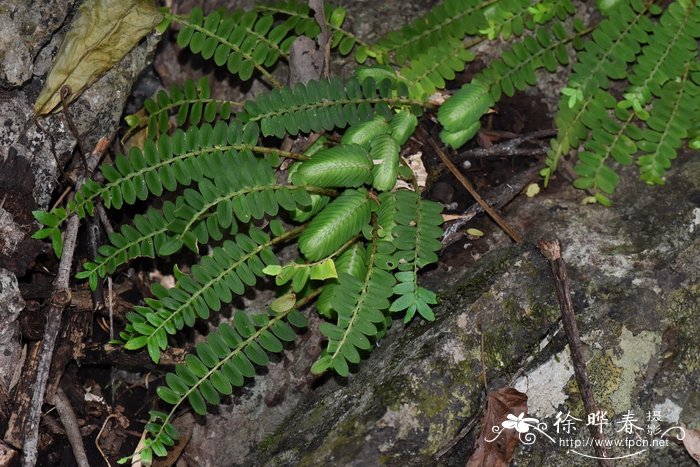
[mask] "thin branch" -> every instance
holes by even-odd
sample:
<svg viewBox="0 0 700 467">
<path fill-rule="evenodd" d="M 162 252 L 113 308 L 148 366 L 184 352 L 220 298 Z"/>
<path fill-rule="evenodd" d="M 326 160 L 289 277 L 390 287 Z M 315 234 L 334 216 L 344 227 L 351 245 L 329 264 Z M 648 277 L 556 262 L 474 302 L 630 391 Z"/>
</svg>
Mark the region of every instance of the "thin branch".
<svg viewBox="0 0 700 467">
<path fill-rule="evenodd" d="M 79 467 L 89 467 L 89 464 L 82 439 L 82 437 L 75 413 L 64 391 L 59 387 L 57 390 L 52 402 L 56 409 L 63 425 L 74 455 L 76 462 Z"/>
<path fill-rule="evenodd" d="M 458 154 L 459 159 L 472 158 L 503 157 L 521 155 L 532 156 L 541 155 L 544 151 L 544 142 L 536 141 L 532 141 L 557 135 L 557 130 L 550 130 L 543 130 L 515 137 L 503 142 L 487 148 L 477 148 L 460 152 Z M 520 145 L 527 142 L 531 142 L 540 143 L 537 148 L 519 148 Z"/>
<path fill-rule="evenodd" d="M 47 315 L 47 322 L 43 338 L 38 345 L 40 346 L 35 381 L 26 419 L 24 426 L 24 435 L 22 465 L 26 467 L 32 467 L 36 464 L 41 410 L 45 397 L 49 373 L 53 358 L 57 336 L 60 329 L 62 315 L 65 308 L 71 301 L 71 295 L 69 284 L 79 225 L 79 218 L 74 213 L 68 220 L 64 235 L 63 253 L 60 261 Z M 100 150 L 104 151 L 108 145 L 103 137 L 98 143 L 86 167 L 88 174 L 96 166 L 100 158 Z M 76 186 L 76 191 L 80 188 L 87 175 L 79 176 Z"/>
<path fill-rule="evenodd" d="M 541 252 L 549 262 L 553 274 L 557 297 L 560 307 L 565 331 L 570 348 L 576 381 L 583 399 L 583 403 L 587 413 L 592 414 L 599 412 L 599 406 L 596 404 L 587 370 L 579 332 L 577 328 L 575 313 L 571 296 L 570 283 L 565 263 L 561 256 L 561 243 L 557 240 L 549 241 L 541 240 L 537 243 Z M 605 434 L 594 424 L 590 424 L 589 429 L 592 437 L 600 441 L 594 444 L 594 448 L 598 461 L 598 465 L 602 467 L 609 467 L 613 465 L 607 454 L 605 446 Z"/>
<path fill-rule="evenodd" d="M 526 170 L 517 174 L 504 183 L 492 189 L 483 196 L 487 204 L 499 209 L 511 201 L 530 183 L 538 178 L 539 166 L 534 166 Z M 462 238 L 466 234 L 460 229 L 473 218 L 484 211 L 480 204 L 475 203 L 464 211 L 459 217 L 454 220 L 450 220 L 450 224 L 445 227 L 444 234 L 442 240 L 443 247 L 453 244 Z"/>
<path fill-rule="evenodd" d="M 519 233 L 509 225 L 507 221 L 488 204 L 484 200 L 478 193 L 471 184 L 444 153 L 435 142 L 432 138 L 428 137 L 428 141 L 442 161 L 450 171 L 460 182 L 469 193 L 491 218 L 518 244 L 522 244 L 523 240 Z"/>
</svg>

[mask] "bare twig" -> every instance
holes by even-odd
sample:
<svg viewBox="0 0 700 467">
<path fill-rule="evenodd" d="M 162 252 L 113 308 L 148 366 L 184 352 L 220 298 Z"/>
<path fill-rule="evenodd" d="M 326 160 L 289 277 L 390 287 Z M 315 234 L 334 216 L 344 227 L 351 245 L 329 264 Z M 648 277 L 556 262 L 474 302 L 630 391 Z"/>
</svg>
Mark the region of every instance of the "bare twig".
<svg viewBox="0 0 700 467">
<path fill-rule="evenodd" d="M 576 320 L 570 288 L 570 280 L 567 273 L 566 265 L 561 256 L 561 243 L 557 240 L 549 241 L 541 240 L 537 243 L 541 252 L 548 260 L 553 274 L 557 297 L 562 315 L 564 327 L 571 353 L 575 377 L 581 393 L 585 409 L 590 414 L 597 413 L 599 408 L 594 399 L 583 353 L 579 332 L 577 328 Z M 594 424 L 590 424 L 589 427 L 592 437 L 601 441 L 593 446 L 598 460 L 598 465 L 602 467 L 613 466 L 612 462 L 608 458 L 607 451 L 605 447 L 605 434 Z"/>
<path fill-rule="evenodd" d="M 71 301 L 71 294 L 69 286 L 69 281 L 79 225 L 79 218 L 74 214 L 69 217 L 64 235 L 63 253 L 59 264 L 58 273 L 54 283 L 44 336 L 39 345 L 38 365 L 30 403 L 24 425 L 24 435 L 22 465 L 26 467 L 33 467 L 37 461 L 38 434 L 41 410 L 44 400 L 57 337 L 60 329 L 62 315 L 65 308 Z M 100 149 L 106 148 L 105 139 L 101 139 L 86 166 L 87 174 L 97 165 L 101 154 Z M 80 188 L 86 177 L 81 175 L 76 184 L 76 189 Z"/>
<path fill-rule="evenodd" d="M 64 391 L 59 387 L 57 390 L 52 402 L 56 409 L 63 425 L 74 455 L 76 462 L 79 467 L 89 467 L 89 464 L 82 439 L 82 437 L 75 413 Z"/>
<path fill-rule="evenodd" d="M 38 432 L 41 413 L 41 407 L 43 403 L 56 340 L 60 327 L 63 310 L 71 302 L 71 295 L 69 287 L 69 282 L 72 259 L 74 253 L 79 225 L 79 219 L 74 214 L 68 221 L 64 238 L 63 254 L 60 263 L 49 310 L 47 314 L 47 322 L 42 341 L 40 342 L 39 361 L 36 373 L 36 378 L 25 426 L 22 463 L 23 467 L 33 467 L 37 461 Z"/>
<path fill-rule="evenodd" d="M 429 135 L 427 138 L 430 144 L 436 152 L 439 157 L 451 172 L 460 182 L 469 193 L 491 218 L 518 244 L 522 244 L 523 240 L 519 233 L 509 225 L 507 221 L 488 204 L 484 200 L 478 193 L 471 184 L 444 153 Z"/>
<path fill-rule="evenodd" d="M 551 137 L 557 135 L 557 130 L 547 129 L 515 137 L 503 142 L 487 148 L 476 148 L 458 153 L 459 159 L 472 158 L 501 157 L 520 155 L 532 156 L 543 154 L 543 144 L 536 148 L 519 148 L 520 145 L 527 142 L 534 142 L 539 143 L 539 139 Z"/>
</svg>

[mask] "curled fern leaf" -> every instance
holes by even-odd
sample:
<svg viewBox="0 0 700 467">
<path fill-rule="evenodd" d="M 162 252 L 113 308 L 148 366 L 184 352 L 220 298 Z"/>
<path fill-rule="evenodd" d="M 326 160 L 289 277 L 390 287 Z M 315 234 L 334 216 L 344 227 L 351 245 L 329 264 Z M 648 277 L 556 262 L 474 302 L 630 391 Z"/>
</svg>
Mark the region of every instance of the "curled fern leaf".
<svg viewBox="0 0 700 467">
<path fill-rule="evenodd" d="M 369 222 L 371 213 L 371 201 L 366 190 L 361 188 L 356 190 L 349 189 L 325 207 L 319 214 L 315 216 L 299 239 L 299 248 L 303 255 L 310 261 L 317 261 L 326 257 L 338 249 L 360 231 Z"/>
<path fill-rule="evenodd" d="M 370 156 L 374 164 L 372 171 L 372 186 L 379 191 L 387 191 L 394 187 L 396 183 L 398 174 L 399 162 L 400 144 L 391 136 L 386 134 L 376 138 L 372 143 L 371 147 Z"/>
<path fill-rule="evenodd" d="M 356 144 L 344 144 L 331 148 L 319 150 L 311 159 L 301 163 L 294 174 L 292 179 L 295 184 L 305 184 L 323 187 L 357 187 L 369 181 L 372 171 L 372 162 L 368 153 L 363 147 Z"/>
</svg>

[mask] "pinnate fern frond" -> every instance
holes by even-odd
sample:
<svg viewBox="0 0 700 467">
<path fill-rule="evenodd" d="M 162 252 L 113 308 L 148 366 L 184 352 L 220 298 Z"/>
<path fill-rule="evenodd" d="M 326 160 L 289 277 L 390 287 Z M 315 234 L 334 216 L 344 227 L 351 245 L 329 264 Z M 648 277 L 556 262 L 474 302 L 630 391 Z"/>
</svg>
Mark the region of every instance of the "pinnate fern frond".
<svg viewBox="0 0 700 467">
<path fill-rule="evenodd" d="M 276 63 L 278 59 L 287 53 L 295 36 L 290 34 L 289 26 L 285 24 L 274 26 L 274 17 L 268 13 L 260 15 L 255 11 L 247 11 L 237 10 L 230 14 L 220 9 L 206 16 L 200 7 L 195 7 L 187 17 L 172 15 L 166 15 L 170 21 L 180 23 L 183 27 L 177 36 L 177 43 L 182 48 L 189 48 L 194 54 L 199 54 L 206 60 L 212 59 L 219 66 L 225 66 L 232 75 L 237 75 L 244 81 L 250 79 L 254 71 L 258 71 L 275 87 L 282 86 L 267 70 Z"/>
<path fill-rule="evenodd" d="M 546 183 L 556 170 L 560 158 L 571 150 L 577 148 L 587 137 L 595 119 L 587 118 L 591 110 L 595 111 L 595 102 L 608 87 L 610 79 L 621 79 L 626 77 L 628 63 L 633 62 L 641 49 L 641 44 L 649 41 L 650 32 L 654 29 L 654 24 L 646 14 L 649 4 L 638 0 L 623 2 L 610 12 L 610 17 L 599 24 L 584 45 L 585 49 L 578 54 L 569 83 L 563 92 L 571 97 L 561 101 L 555 120 L 559 131 L 557 138 L 552 140 L 547 156 L 546 167 L 541 171 Z"/>
<path fill-rule="evenodd" d="M 212 124 L 218 119 L 226 121 L 231 117 L 232 107 L 242 105 L 235 102 L 215 99 L 211 97 L 211 92 L 207 77 L 203 77 L 197 82 L 186 80 L 184 86 L 172 86 L 168 92 L 162 90 L 157 93 L 155 97 L 147 99 L 144 104 L 146 115 L 145 119 L 148 138 L 155 139 L 160 135 L 168 133 L 170 126 L 170 113 L 175 112 L 175 126 L 181 128 L 187 124 L 196 126 L 204 122 Z M 140 125 L 141 121 L 136 121 L 132 126 Z"/>
<path fill-rule="evenodd" d="M 287 134 L 294 135 L 302 133 L 329 131 L 335 128 L 341 128 L 371 119 L 376 113 L 390 119 L 392 115 L 390 106 L 408 106 L 422 103 L 409 98 L 406 86 L 400 83 L 396 86 L 388 79 L 377 84 L 373 79 L 365 79 L 361 83 L 354 77 L 345 82 L 335 77 L 328 80 L 311 81 L 306 84 L 299 84 L 293 89 L 285 88 L 262 94 L 254 100 L 248 101 L 239 117 L 242 122 L 254 122 L 259 124 L 263 135 L 281 138 Z"/>
<path fill-rule="evenodd" d="M 269 362 L 268 354 L 280 353 L 284 348 L 284 343 L 295 341 L 296 335 L 294 328 L 305 328 L 308 320 L 296 309 L 306 303 L 307 298 L 284 313 L 276 314 L 265 313 L 249 315 L 239 310 L 235 313 L 231 324 L 224 323 L 214 332 L 210 333 L 205 341 L 196 345 L 194 354 L 187 355 L 184 363 L 176 365 L 175 371 L 165 374 L 165 384 L 158 387 L 156 392 L 161 399 L 172 407 L 169 412 L 151 411 L 149 422 L 145 428 L 148 435 L 140 452 L 141 461 L 149 462 L 153 455 L 163 456 L 167 454 L 167 447 L 172 446 L 180 436 L 171 420 L 180 406 L 186 402 L 201 416 L 207 413 L 207 404 L 218 405 L 222 397 L 232 394 L 234 389 L 243 386 L 245 379 L 255 377 L 255 366 L 267 366 Z"/>
<path fill-rule="evenodd" d="M 649 117 L 646 121 L 647 128 L 642 131 L 642 139 L 637 143 L 642 152 L 637 162 L 640 167 L 641 179 L 650 184 L 664 184 L 663 175 L 677 155 L 677 149 L 681 146 L 691 130 L 700 110 L 700 69 L 696 61 L 692 65 L 688 63 L 684 72 L 677 81 L 668 81 L 659 92 L 659 99 L 655 101 Z"/>
<path fill-rule="evenodd" d="M 437 262 L 438 258 L 437 253 L 442 247 L 439 238 L 443 235 L 440 226 L 442 222 L 442 205 L 431 201 L 422 200 L 417 193 L 405 190 L 399 190 L 394 194 L 395 200 L 393 204 L 396 210 L 394 217 L 396 224 L 391 231 L 393 246 L 398 250 L 394 254 L 398 271 L 395 276 L 399 283 L 393 288 L 393 293 L 397 295 L 390 308 L 389 312 L 405 312 L 404 322 L 409 322 L 417 312 L 425 319 L 431 321 L 436 319 L 429 305 L 437 304 L 437 298 L 434 293 L 418 285 L 418 271 L 428 265 Z"/>
<path fill-rule="evenodd" d="M 222 304 L 231 303 L 234 296 L 242 295 L 247 287 L 255 286 L 259 277 L 264 277 L 263 269 L 269 265 L 278 265 L 278 259 L 271 248 L 297 235 L 305 228 L 301 226 L 280 234 L 272 238 L 262 230 L 252 227 L 247 234 L 238 233 L 233 240 L 226 240 L 222 246 L 214 248 L 211 256 L 204 256 L 199 264 L 193 266 L 191 274 L 187 275 L 176 270 L 176 287 L 167 290 L 158 284 L 154 284 L 152 291 L 156 299 L 146 299 L 147 306 L 135 307 L 134 311 L 127 314 L 128 324 L 120 335 L 126 342 L 125 347 L 133 350 L 146 346 L 154 363 L 159 361 L 161 351 L 167 348 L 167 337 L 186 327 L 193 326 L 197 318 L 207 319 L 212 311 L 220 311 Z"/>
</svg>

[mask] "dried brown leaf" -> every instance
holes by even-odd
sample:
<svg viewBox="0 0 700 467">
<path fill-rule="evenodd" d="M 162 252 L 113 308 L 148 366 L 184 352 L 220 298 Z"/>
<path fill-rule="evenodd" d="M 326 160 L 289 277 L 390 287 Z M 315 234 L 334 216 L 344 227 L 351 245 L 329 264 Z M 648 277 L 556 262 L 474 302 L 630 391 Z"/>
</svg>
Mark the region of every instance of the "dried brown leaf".
<svg viewBox="0 0 700 467">
<path fill-rule="evenodd" d="M 692 458 L 700 465 L 700 431 L 693 429 L 688 428 L 684 425 L 681 427 L 685 430 L 685 435 L 682 441 L 684 446 Z"/>
<path fill-rule="evenodd" d="M 152 0 L 87 0 L 80 8 L 76 18 L 61 45 L 53 67 L 47 78 L 45 85 L 35 104 L 35 114 L 40 115 L 52 112 L 60 102 L 60 91 L 65 85 L 71 89 L 71 101 L 104 73 L 115 65 L 147 34 L 160 22 L 163 16 Z"/>
<path fill-rule="evenodd" d="M 482 421 L 482 428 L 475 444 L 475 450 L 467 463 L 467 467 L 508 467 L 515 448 L 518 443 L 518 432 L 514 430 L 505 430 L 496 438 L 492 428 L 497 427 L 501 428 L 501 423 L 506 420 L 508 414 L 519 415 L 527 412 L 527 396 L 513 388 L 505 387 L 488 393 L 486 409 Z"/>
</svg>

